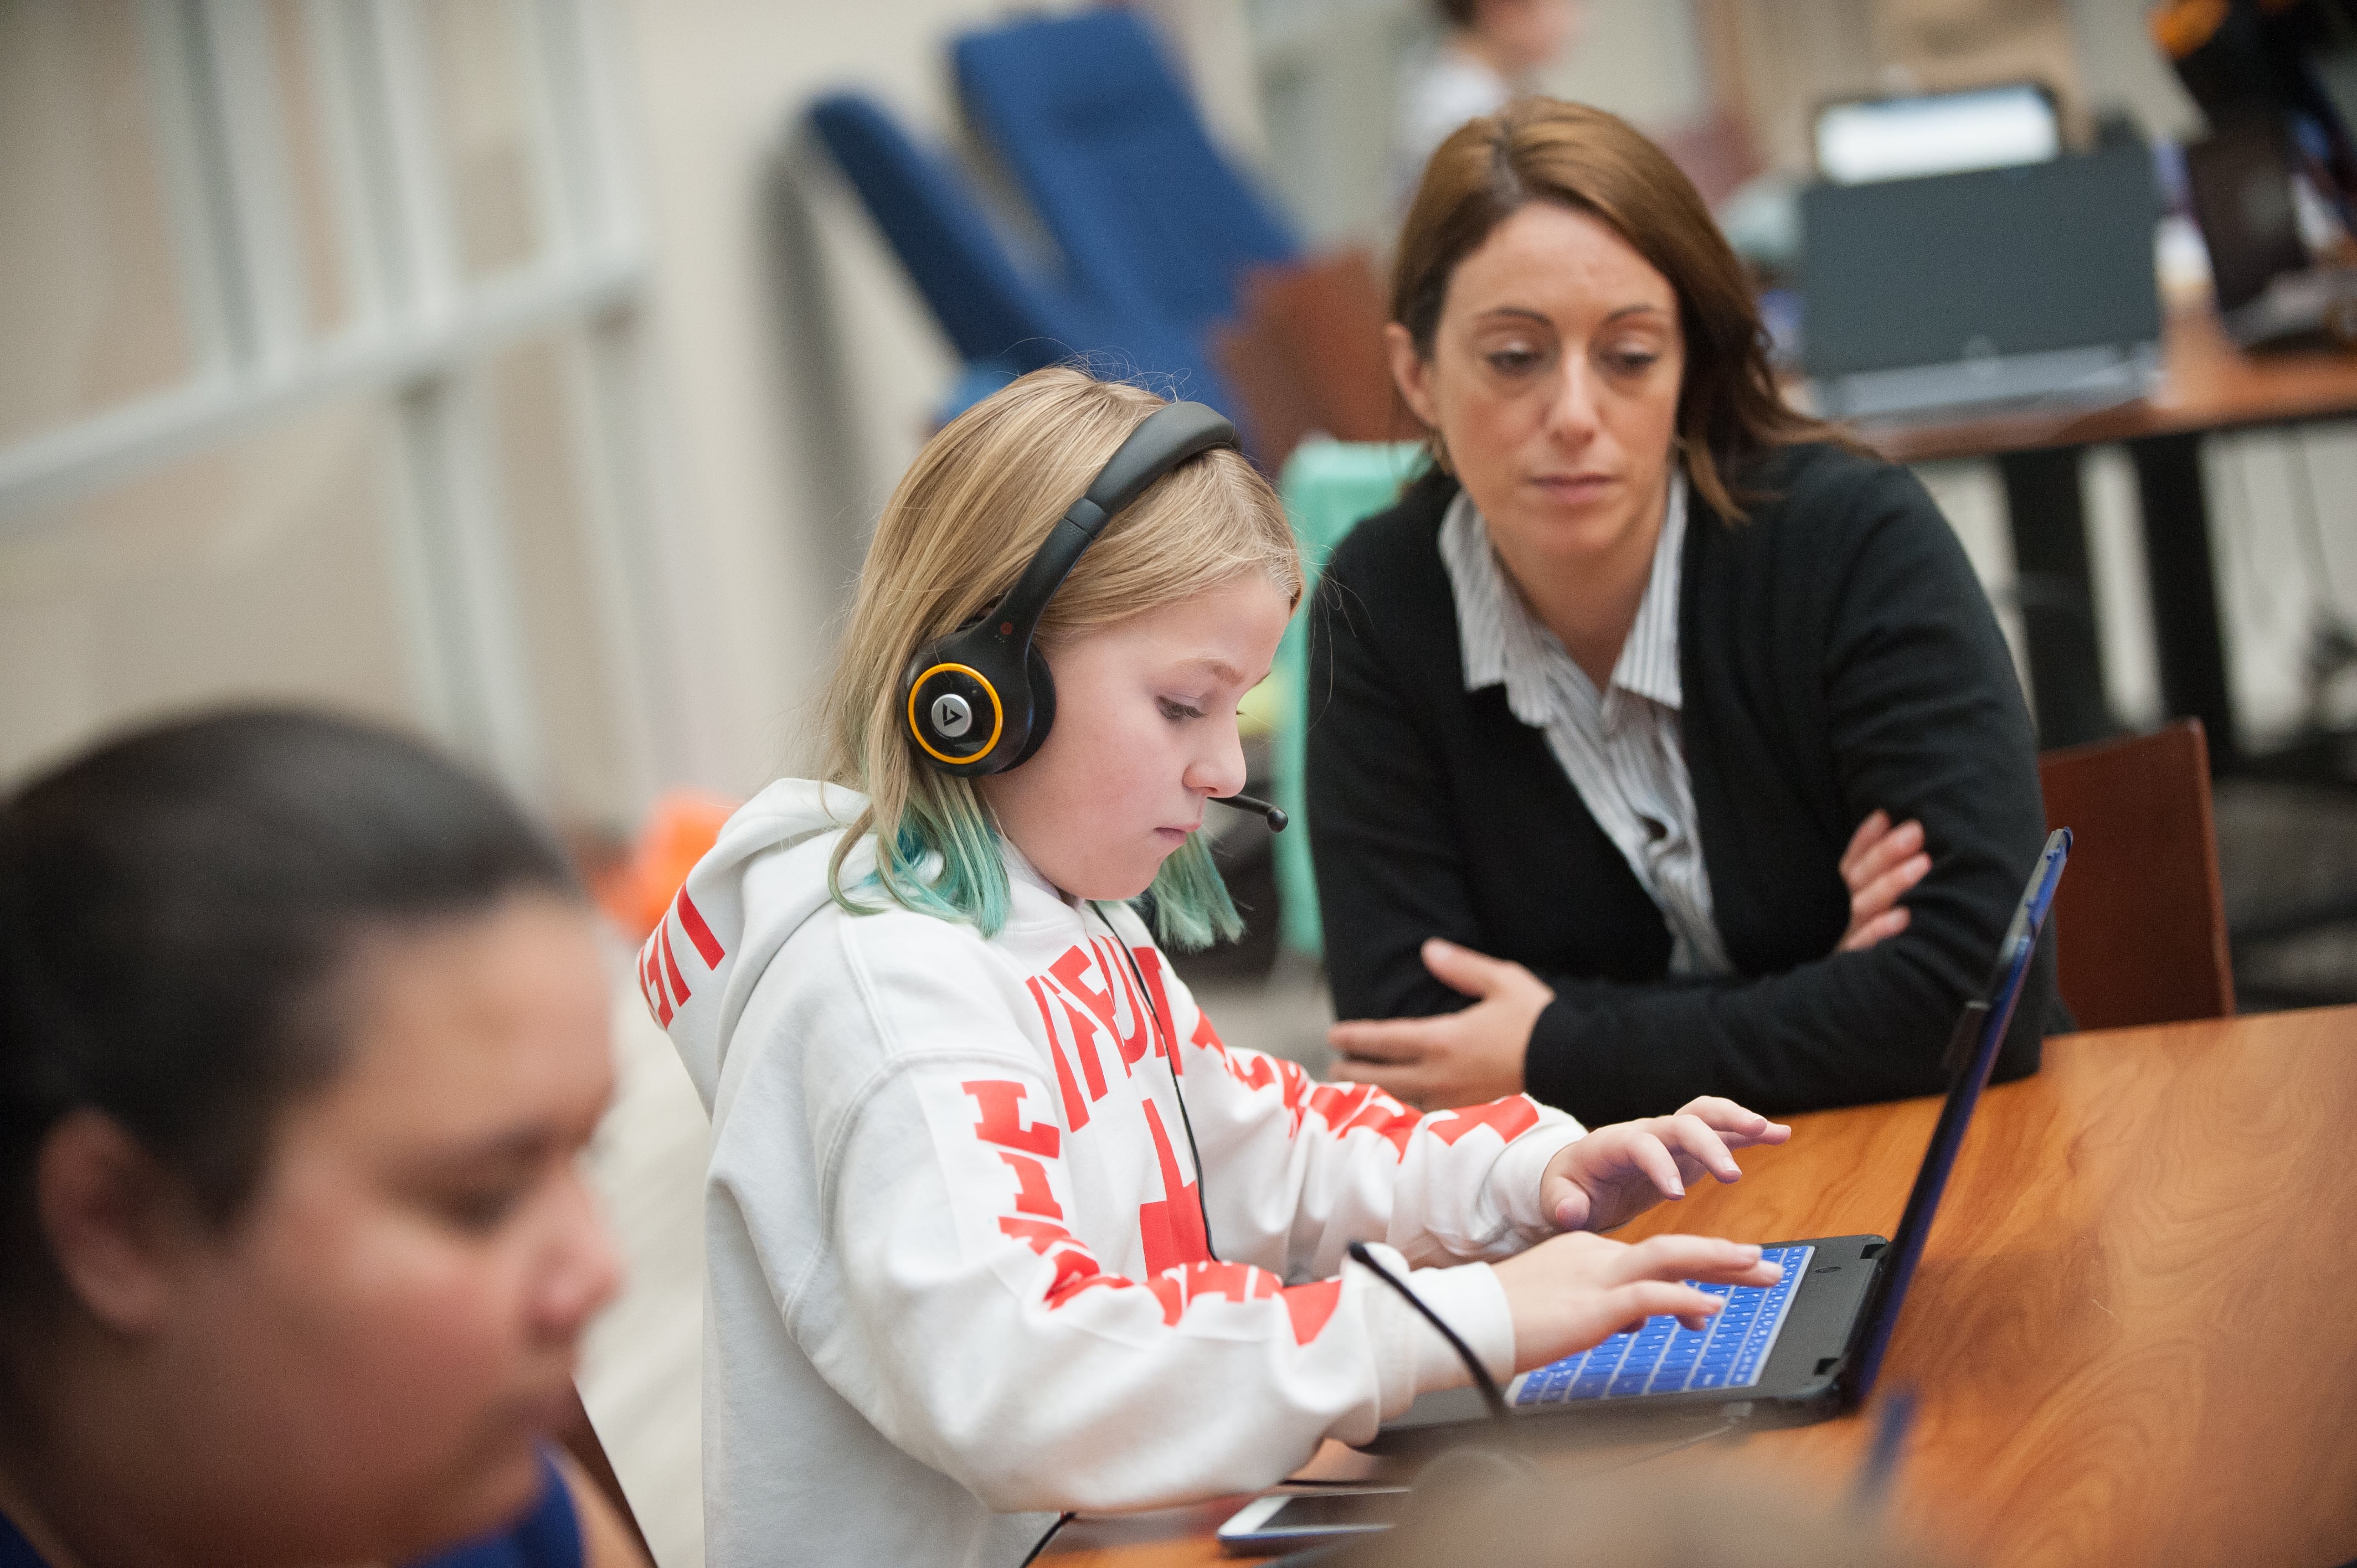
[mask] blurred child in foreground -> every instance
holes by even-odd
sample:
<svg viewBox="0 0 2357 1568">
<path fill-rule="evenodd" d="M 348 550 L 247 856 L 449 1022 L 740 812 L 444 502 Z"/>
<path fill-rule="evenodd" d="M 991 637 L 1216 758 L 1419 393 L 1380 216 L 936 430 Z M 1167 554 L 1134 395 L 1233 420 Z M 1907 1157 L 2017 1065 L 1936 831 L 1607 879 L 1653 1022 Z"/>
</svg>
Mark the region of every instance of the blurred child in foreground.
<svg viewBox="0 0 2357 1568">
<path fill-rule="evenodd" d="M 30 783 L 0 806 L 0 1564 L 7 1568 L 425 1563 L 447 1568 L 645 1568 L 621 1519 L 543 1435 L 576 1408 L 571 1382 L 582 1327 L 616 1288 L 618 1265 L 576 1165 L 612 1090 L 608 1004 L 593 918 L 561 854 L 493 790 L 413 742 L 354 724 L 285 713 L 243 713 L 173 724 L 112 742 Z"/>
</svg>

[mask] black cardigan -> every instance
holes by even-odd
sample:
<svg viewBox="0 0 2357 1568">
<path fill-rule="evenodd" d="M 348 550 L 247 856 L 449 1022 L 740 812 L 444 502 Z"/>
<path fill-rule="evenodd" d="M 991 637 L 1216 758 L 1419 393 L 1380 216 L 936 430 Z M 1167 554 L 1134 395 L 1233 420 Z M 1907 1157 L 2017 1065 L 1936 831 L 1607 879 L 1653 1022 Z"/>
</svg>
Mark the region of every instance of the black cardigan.
<svg viewBox="0 0 2357 1568">
<path fill-rule="evenodd" d="M 1770 1114 L 1940 1091 L 1942 1052 L 1962 1005 L 1980 993 L 2045 832 L 2032 729 L 2005 642 L 1958 542 L 1925 491 L 1908 471 L 1826 444 L 1773 451 L 1744 475 L 1749 521 L 1730 525 L 1697 504 L 1685 537 L 1679 625 L 1683 736 L 1717 923 L 1738 975 L 1671 979 L 1668 926 L 1535 730 L 1512 715 L 1501 687 L 1465 691 L 1458 624 L 1437 534 L 1456 484 L 1428 474 L 1392 510 L 1363 521 L 1336 551 L 1314 603 L 1308 713 L 1308 804 L 1334 1004 L 1340 1018 L 1437 1015 L 1468 1004 L 1423 968 L 1417 946 L 1435 934 L 1528 967 L 1557 992 L 1532 1032 L 1524 1070 L 1529 1091 L 1592 1124 L 1671 1112 L 1694 1095 L 1715 1092 Z M 1932 868 L 1910 894 L 1909 929 L 1866 952 L 1830 956 L 1849 918 L 1838 859 L 1858 823 L 1876 808 L 1922 822 Z M 2036 1071 L 2041 1035 L 2070 1027 L 2057 993 L 2050 930 L 1996 1067 L 1999 1079 Z"/>
</svg>

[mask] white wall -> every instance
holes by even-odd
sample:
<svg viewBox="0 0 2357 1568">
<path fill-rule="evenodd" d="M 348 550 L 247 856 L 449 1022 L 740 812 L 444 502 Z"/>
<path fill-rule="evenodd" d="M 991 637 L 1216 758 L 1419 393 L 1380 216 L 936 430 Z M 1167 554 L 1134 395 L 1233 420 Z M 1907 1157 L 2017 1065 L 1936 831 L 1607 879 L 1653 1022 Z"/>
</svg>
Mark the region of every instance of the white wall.
<svg viewBox="0 0 2357 1568">
<path fill-rule="evenodd" d="M 2072 0 L 2067 7 L 2083 82 L 2089 104 L 2093 109 L 2126 108 L 2147 137 L 2188 138 L 2201 134 L 2202 123 L 2199 113 L 2154 43 L 2146 20 L 2147 0 Z"/>
<path fill-rule="evenodd" d="M 1006 8 L 979 0 L 902 0 L 852 5 L 804 0 L 626 0 L 626 64 L 642 120 L 642 190 L 656 255 L 651 301 L 679 559 L 698 662 L 707 680 L 699 784 L 741 792 L 813 759 L 808 723 L 832 644 L 830 629 L 875 512 L 922 439 L 930 409 L 954 372 L 956 360 L 892 256 L 820 156 L 791 154 L 783 198 L 772 181 L 803 106 L 818 91 L 848 83 L 877 92 L 921 135 L 945 141 L 956 126 L 945 51 L 954 31 L 996 21 Z"/>
<path fill-rule="evenodd" d="M 1308 245 L 1324 249 L 1361 244 L 1387 252 L 1405 193 L 1395 157 L 1396 102 L 1404 75 L 1436 45 L 1441 31 L 1426 0 L 1267 0 L 1247 11 L 1258 28 L 1254 42 L 1267 124 L 1267 182 Z M 1645 129 L 1670 131 L 1706 118 L 1710 111 L 1708 85 L 1691 5 L 1656 0 L 1586 0 L 1577 45 L 1544 74 L 1541 86 L 1549 93 L 1609 109 Z"/>
<path fill-rule="evenodd" d="M 1605 109 L 1651 132 L 1669 131 L 1707 118 L 1713 107 L 1692 5 L 1659 0 L 1587 0 L 1579 46 L 1549 72 L 1544 85 L 1556 95 Z"/>
</svg>

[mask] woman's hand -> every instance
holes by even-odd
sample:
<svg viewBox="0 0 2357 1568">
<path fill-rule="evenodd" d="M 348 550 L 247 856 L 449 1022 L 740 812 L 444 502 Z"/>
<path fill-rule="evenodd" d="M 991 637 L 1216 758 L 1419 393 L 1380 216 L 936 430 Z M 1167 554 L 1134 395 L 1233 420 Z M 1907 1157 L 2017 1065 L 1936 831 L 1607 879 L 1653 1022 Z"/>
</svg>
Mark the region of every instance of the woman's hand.
<svg viewBox="0 0 2357 1568">
<path fill-rule="evenodd" d="M 1427 1111 L 1482 1103 L 1523 1091 L 1525 1051 L 1536 1019 L 1555 993 L 1526 969 L 1435 938 L 1424 942 L 1421 955 L 1429 972 L 1453 989 L 1480 1000 L 1458 1013 L 1426 1018 L 1344 1021 L 1330 1026 L 1328 1041 L 1339 1058 L 1329 1071 L 1333 1079 L 1377 1084 L 1400 1101 Z"/>
<path fill-rule="evenodd" d="M 1723 1098 L 1706 1096 L 1692 1101 L 1675 1115 L 1627 1122 L 1595 1129 L 1556 1155 L 1542 1176 L 1541 1208 L 1561 1230 L 1606 1230 L 1620 1225 L 1663 1198 L 1683 1199 L 1688 1184 L 1706 1172 L 1723 1183 L 1734 1183 L 1742 1176 L 1730 1150 L 1747 1146 L 1781 1144 L 1790 1139 L 1792 1130 Z"/>
<path fill-rule="evenodd" d="M 1923 851 L 1923 833 L 1920 822 L 1910 820 L 1893 828 L 1887 812 L 1878 809 L 1862 822 L 1840 860 L 1840 871 L 1851 896 L 1851 920 L 1835 952 L 1862 951 L 1907 929 L 1910 912 L 1897 901 L 1920 882 L 1930 867 L 1930 857 Z"/>
<path fill-rule="evenodd" d="M 1721 1299 L 1683 1283 L 1686 1279 L 1754 1286 L 1772 1284 L 1781 1276 L 1781 1265 L 1762 1261 L 1760 1246 L 1686 1235 L 1663 1235 L 1631 1245 L 1588 1234 L 1555 1236 L 1492 1267 L 1506 1295 L 1514 1331 L 1514 1369 L 1523 1372 L 1590 1348 L 1612 1334 L 1659 1315 L 1675 1316 L 1687 1328 L 1700 1328 L 1723 1305 Z"/>
</svg>

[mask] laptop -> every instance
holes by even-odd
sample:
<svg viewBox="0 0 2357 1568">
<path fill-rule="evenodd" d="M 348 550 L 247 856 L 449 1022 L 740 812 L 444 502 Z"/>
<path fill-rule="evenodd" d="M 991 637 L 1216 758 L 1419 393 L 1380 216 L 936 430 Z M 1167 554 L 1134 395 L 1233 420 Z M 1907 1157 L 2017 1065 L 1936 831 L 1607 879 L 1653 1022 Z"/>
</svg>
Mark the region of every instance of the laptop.
<svg viewBox="0 0 2357 1568">
<path fill-rule="evenodd" d="M 2284 134 L 2273 122 L 2246 122 L 2231 125 L 2184 149 L 2189 200 L 2210 257 L 2217 305 L 2229 337 L 2244 349 L 2298 347 L 2357 339 L 2357 270 L 2315 265 L 2301 231 L 2298 207 L 2290 172 L 2296 154 Z"/>
<path fill-rule="evenodd" d="M 1796 1424 L 1828 1418 L 1857 1406 L 1872 1389 L 1953 1163 L 2023 987 L 2072 839 L 2067 827 L 2050 833 L 2003 940 L 1985 997 L 1964 1006 L 1948 1047 L 1951 1087 L 1895 1236 L 1855 1235 L 1782 1242 L 1763 1248 L 1763 1255 L 1784 1265 L 1783 1277 L 1772 1287 L 1699 1286 L 1727 1301 L 1724 1308 L 1699 1331 L 1683 1328 L 1674 1316 L 1657 1316 L 1587 1351 L 1516 1376 L 1504 1389 L 1509 1421 L 1516 1426 L 1618 1415 L 1677 1415 L 1761 1425 Z M 1426 1395 L 1383 1429 L 1375 1444 L 1491 1420 L 1477 1390 L 1463 1388 Z"/>
<path fill-rule="evenodd" d="M 1858 184 L 1818 184 L 1802 193 L 1803 356 L 1820 413 L 1834 418 L 1886 419 L 1998 411 L 2009 405 L 2094 406 L 2145 396 L 2160 372 L 2161 316 L 2154 261 L 2159 206 L 2149 152 L 2133 142 L 2029 165 Z"/>
</svg>

